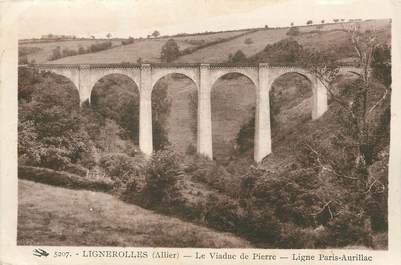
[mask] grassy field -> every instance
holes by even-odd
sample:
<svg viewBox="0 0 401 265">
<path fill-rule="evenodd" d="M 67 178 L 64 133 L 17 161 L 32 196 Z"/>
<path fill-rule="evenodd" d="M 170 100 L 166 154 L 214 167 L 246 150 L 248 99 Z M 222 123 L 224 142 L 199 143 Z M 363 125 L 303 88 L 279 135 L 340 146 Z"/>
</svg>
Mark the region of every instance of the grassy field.
<svg viewBox="0 0 401 265">
<path fill-rule="evenodd" d="M 120 63 L 125 62 L 136 63 L 139 58 L 147 62 L 151 62 L 153 63 L 160 62 L 160 52 L 162 47 L 168 39 L 150 39 L 148 40 L 141 40 L 128 45 L 116 47 L 114 48 L 99 52 L 67 57 L 62 58 L 58 60 L 52 61 L 51 63 L 71 64 L 80 63 Z M 179 45 L 180 49 L 183 49 L 194 46 L 187 42 L 181 41 L 177 41 L 178 46 Z"/>
<path fill-rule="evenodd" d="M 220 63 L 226 61 L 230 54 L 234 54 L 237 50 L 242 50 L 247 56 L 251 56 L 263 50 L 267 44 L 272 44 L 288 37 L 287 33 L 289 28 L 271 28 L 269 29 L 247 30 L 226 32 L 173 37 L 177 42 L 181 50 L 199 47 L 211 42 L 222 41 L 222 42 L 199 49 L 189 54 L 180 57 L 174 62 L 181 63 Z M 127 62 L 136 63 L 139 58 L 150 63 L 155 63 L 160 62 L 160 53 L 162 45 L 171 37 L 164 37 L 155 39 L 138 39 L 132 44 L 121 46 L 121 40 L 113 40 L 113 45 L 118 46 L 111 49 L 95 53 L 72 56 L 53 61 L 50 63 L 64 63 L 68 64 L 79 63 L 118 63 Z M 328 24 L 305 26 L 299 27 L 301 35 L 294 37 L 300 44 L 307 48 L 325 50 L 332 50 L 342 45 L 347 40 L 347 36 L 342 30 L 350 25 L 349 24 L 338 23 L 336 24 Z M 58 46 L 62 48 L 78 49 L 79 46 L 86 47 L 94 43 L 103 41 L 105 40 L 76 40 L 72 41 L 65 41 L 42 43 L 29 43 L 21 44 L 20 47 L 36 48 L 40 48 L 40 50 L 28 55 L 28 61 L 34 59 L 38 63 L 46 62 L 51 53 L 51 50 Z M 374 29 L 378 31 L 381 38 L 389 44 L 390 24 L 389 20 L 370 20 L 361 22 L 361 30 Z M 230 39 L 236 36 L 240 36 L 238 38 Z"/>
<path fill-rule="evenodd" d="M 204 43 L 214 42 L 215 41 L 222 40 L 236 36 L 247 32 L 250 30 L 244 30 L 232 31 L 215 33 L 201 34 L 195 34 L 187 35 L 176 37 L 166 37 L 166 39 L 173 38 L 180 41 L 190 41 L 188 42 L 195 41 L 204 41 Z"/>
<path fill-rule="evenodd" d="M 347 42 L 349 42 L 349 36 L 347 32 L 341 31 L 343 28 L 333 27 L 336 25 L 327 25 L 320 29 L 320 31 L 314 31 L 294 37 L 295 40 L 305 48 L 314 49 L 322 51 L 330 52 L 341 50 L 343 49 Z M 378 38 L 381 43 L 391 44 L 391 32 L 390 25 L 388 20 L 375 20 L 373 21 L 368 21 L 361 23 L 361 30 L 376 30 Z M 344 28 L 351 27 L 346 25 L 345 25 Z"/>
<path fill-rule="evenodd" d="M 246 54 L 244 55 L 250 56 L 258 52 L 264 48 L 267 44 L 271 44 L 276 42 L 286 37 L 286 33 L 289 29 L 269 29 L 267 30 L 261 30 L 251 33 L 245 35 L 235 39 L 225 42 L 214 45 L 198 50 L 191 54 L 182 56 L 175 61 L 178 63 L 194 63 L 198 62 L 211 63 L 218 63 L 223 62 L 227 60 L 229 55 L 234 53 L 239 50 L 241 50 Z M 252 44 L 246 44 L 245 41 L 248 38 L 252 40 Z"/>
<path fill-rule="evenodd" d="M 19 180 L 18 245 L 41 245 L 66 246 L 70 245 L 79 246 L 133 246 L 151 247 L 155 246 L 172 247 L 239 247 L 243 248 L 250 247 L 249 242 L 227 233 L 221 233 L 174 218 L 161 215 L 135 205 L 127 204 L 109 195 L 95 192 L 70 190 L 23 180 Z M 57 194 L 57 200 L 54 200 L 53 194 Z"/>
<path fill-rule="evenodd" d="M 226 42 L 221 43 L 198 50 L 191 54 L 179 57 L 175 62 L 186 63 L 206 62 L 213 63 L 220 63 L 228 60 L 229 54 L 235 54 L 238 50 L 242 50 L 247 57 L 251 56 L 263 50 L 268 44 L 272 44 L 289 37 L 286 33 L 288 32 L 288 28 L 280 28 L 276 29 L 263 29 Z M 346 41 L 346 34 L 342 31 L 343 27 L 341 23 L 337 24 L 323 25 L 320 29 L 317 25 L 300 27 L 301 34 L 294 39 L 306 48 L 312 49 L 327 50 L 332 49 L 335 45 L 340 46 Z M 376 29 L 381 31 L 386 35 L 390 34 L 390 25 L 388 20 L 376 20 L 372 21 L 365 21 L 361 23 L 361 29 Z M 247 39 L 251 39 L 252 43 L 248 44 L 244 41 Z M 388 36 L 383 36 L 383 39 L 389 40 Z M 321 34 L 314 32 L 317 30 L 321 31 Z M 348 27 L 346 23 L 344 27 Z"/>
<path fill-rule="evenodd" d="M 103 62 L 116 63 L 127 62 L 136 63 L 139 57 L 150 62 L 160 62 L 160 52 L 162 45 L 171 37 L 162 37 L 155 39 L 137 39 L 134 43 L 123 46 L 122 47 L 120 39 L 111 39 L 114 49 L 110 51 L 97 52 L 95 57 L 93 54 L 86 54 L 68 57 L 57 60 L 57 63 L 105 63 Z M 80 47 L 86 48 L 93 44 L 106 41 L 104 40 L 97 40 L 85 39 L 83 40 L 78 40 L 39 42 L 24 42 L 20 44 L 20 49 L 35 49 L 35 51 L 28 55 L 28 61 L 34 60 L 38 63 L 44 63 L 49 62 L 47 58 L 52 54 L 52 50 L 58 46 L 63 50 L 65 48 L 76 50 Z M 213 42 L 231 38 L 244 33 L 249 30 L 243 30 L 241 31 L 236 31 L 216 33 L 187 35 L 176 37 L 172 37 L 178 42 L 180 49 L 191 48 Z"/>
<path fill-rule="evenodd" d="M 62 50 L 65 48 L 77 50 L 81 47 L 86 48 L 93 44 L 104 42 L 106 40 L 91 40 L 79 40 L 59 41 L 39 43 L 28 43 L 20 44 L 20 49 L 29 48 L 34 47 L 39 49 L 37 51 L 31 54 L 27 55 L 28 61 L 34 60 L 38 63 L 43 63 L 47 62 L 52 53 L 52 50 L 59 46 Z M 112 40 L 112 45 L 117 46 L 121 44 L 121 41 L 117 40 Z"/>
</svg>

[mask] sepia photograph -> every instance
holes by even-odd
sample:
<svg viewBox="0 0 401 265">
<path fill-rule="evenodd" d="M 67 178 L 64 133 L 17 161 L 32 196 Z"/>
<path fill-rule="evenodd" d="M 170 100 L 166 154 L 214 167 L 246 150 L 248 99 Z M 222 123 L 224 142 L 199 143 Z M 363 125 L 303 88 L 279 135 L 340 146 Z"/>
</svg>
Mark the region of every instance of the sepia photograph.
<svg viewBox="0 0 401 265">
<path fill-rule="evenodd" d="M 366 1 L 352 1 L 355 5 L 330 4 L 326 1 L 261 1 L 150 1 L 82 1 L 40 1 L 20 14 L 18 38 L 18 131 L 17 135 L 18 169 L 18 208 L 16 245 L 21 246 L 64 246 L 260 249 L 331 249 L 388 250 L 389 172 L 392 82 L 392 18 L 388 13 L 362 12 Z M 380 1 L 369 1 L 370 8 L 380 7 Z"/>
</svg>

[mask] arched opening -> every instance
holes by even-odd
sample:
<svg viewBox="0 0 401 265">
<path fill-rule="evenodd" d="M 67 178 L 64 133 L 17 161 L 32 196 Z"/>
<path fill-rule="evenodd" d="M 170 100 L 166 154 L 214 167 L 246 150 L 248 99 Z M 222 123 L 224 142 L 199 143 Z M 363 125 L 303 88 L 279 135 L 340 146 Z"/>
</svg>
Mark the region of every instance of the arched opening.
<svg viewBox="0 0 401 265">
<path fill-rule="evenodd" d="M 152 91 L 152 119 L 153 141 L 153 147 L 155 151 L 159 150 L 171 145 L 175 151 L 182 153 L 191 154 L 196 153 L 197 125 L 197 87 L 194 81 L 185 75 L 173 73 L 160 78 L 155 84 Z"/>
<path fill-rule="evenodd" d="M 215 160 L 222 162 L 228 162 L 240 157 L 253 158 L 255 126 L 256 87 L 249 77 L 239 73 L 230 73 L 222 76 L 213 84 L 211 91 L 212 140 L 213 144 L 213 155 Z"/>
<path fill-rule="evenodd" d="M 91 92 L 90 101 L 90 107 L 88 103 L 82 105 L 84 115 L 88 119 L 89 131 L 100 152 L 111 153 L 125 153 L 131 156 L 138 151 L 139 137 L 139 89 L 135 82 L 127 76 L 122 74 L 110 74 L 103 77 L 96 82 Z"/>
<path fill-rule="evenodd" d="M 270 115 L 272 138 L 272 143 L 273 151 L 278 142 L 279 142 L 290 134 L 292 134 L 300 124 L 312 119 L 313 99 L 313 90 L 311 81 L 305 76 L 299 73 L 291 72 L 282 75 L 275 79 L 270 89 Z"/>
</svg>

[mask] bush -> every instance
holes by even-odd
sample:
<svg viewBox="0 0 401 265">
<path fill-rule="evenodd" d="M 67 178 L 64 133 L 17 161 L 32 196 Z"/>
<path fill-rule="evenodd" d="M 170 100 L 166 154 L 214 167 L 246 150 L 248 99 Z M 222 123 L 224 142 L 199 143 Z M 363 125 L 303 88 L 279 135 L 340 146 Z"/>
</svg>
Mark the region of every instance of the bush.
<svg viewBox="0 0 401 265">
<path fill-rule="evenodd" d="M 114 180 L 114 190 L 119 193 L 123 193 L 127 197 L 132 197 L 136 196 L 139 192 L 143 191 L 145 184 L 144 176 L 145 158 L 139 155 L 135 157 L 131 157 L 123 153 L 111 153 L 113 154 L 108 154 L 102 157 L 99 162 L 100 166 L 104 171 L 107 176 Z"/>
<path fill-rule="evenodd" d="M 392 79 L 391 78 L 391 48 L 386 45 L 376 47 L 373 54 L 372 63 L 371 61 L 372 74 L 375 78 L 381 81 L 387 88 L 391 86 Z"/>
<path fill-rule="evenodd" d="M 240 208 L 237 202 L 232 199 L 228 197 L 219 197 L 212 195 L 208 197 L 206 205 L 206 210 L 205 219 L 208 224 L 212 227 L 223 231 L 234 232 L 241 226 L 241 217 Z"/>
<path fill-rule="evenodd" d="M 191 156 L 196 154 L 197 150 L 196 146 L 193 145 L 193 144 L 189 144 L 191 145 L 188 145 L 186 149 L 185 154 Z"/>
<path fill-rule="evenodd" d="M 181 198 L 176 185 L 178 177 L 181 173 L 178 155 L 170 149 L 167 149 L 156 152 L 146 166 L 145 171 L 145 180 L 146 182 L 144 190 L 144 196 L 149 207 L 156 207 L 162 209 L 166 206 L 169 207 L 173 206 Z"/>
<path fill-rule="evenodd" d="M 243 224 L 241 227 L 238 227 L 241 233 L 245 234 L 246 236 L 254 242 L 261 242 L 270 244 L 274 244 L 280 239 L 281 229 L 280 223 L 276 217 L 273 211 L 268 207 L 255 208 L 251 207 L 246 209 L 246 213 L 244 217 Z"/>
<path fill-rule="evenodd" d="M 86 49 L 84 47 L 80 46 L 78 49 L 78 54 L 85 54 L 86 53 Z"/>
<path fill-rule="evenodd" d="M 162 83 L 163 85 L 153 90 L 152 95 L 152 118 L 153 138 L 153 142 L 154 150 L 158 151 L 159 150 L 166 148 L 170 145 L 168 138 L 168 133 L 166 128 L 167 126 L 167 120 L 169 116 L 171 108 L 171 99 L 168 95 L 168 87 L 166 83 Z"/>
<path fill-rule="evenodd" d="M 88 48 L 88 52 L 91 53 L 100 51 L 108 49 L 112 47 L 112 42 L 110 41 L 105 41 L 107 42 L 102 42 L 94 44 L 93 44 Z"/>
<path fill-rule="evenodd" d="M 281 229 L 281 233 L 280 240 L 275 243 L 276 247 L 282 248 L 299 249 L 306 248 L 304 249 L 322 248 L 326 247 L 321 243 L 321 238 L 326 236 L 327 232 L 325 228 L 322 225 L 315 229 L 309 228 L 301 228 L 291 223 L 287 223 L 282 225 Z"/>
<path fill-rule="evenodd" d="M 134 43 L 134 38 L 130 37 L 126 40 L 122 40 L 121 43 L 122 45 L 126 45 Z"/>
<path fill-rule="evenodd" d="M 18 139 L 19 143 L 18 148 L 19 162 L 26 165 L 50 168 L 57 170 L 67 170 L 73 164 L 89 166 L 92 158 L 90 150 L 91 146 L 89 136 L 82 126 L 81 119 L 79 112 L 79 99 L 77 91 L 71 88 L 71 85 L 59 76 L 51 74 L 33 72 L 21 70 L 19 73 L 19 81 L 18 85 L 19 93 L 19 104 Z"/>
<path fill-rule="evenodd" d="M 300 32 L 298 27 L 291 27 L 286 34 L 286 35 L 291 36 L 297 36 L 301 33 Z"/>
<path fill-rule="evenodd" d="M 242 125 L 236 137 L 236 145 L 237 143 L 239 153 L 242 154 L 254 148 L 254 144 L 255 126 L 255 121 L 254 114 L 251 119 L 246 123 Z"/>
<path fill-rule="evenodd" d="M 203 39 L 190 39 L 188 40 L 184 40 L 188 43 L 192 45 L 198 46 L 203 45 L 204 45 L 206 41 Z"/>
<path fill-rule="evenodd" d="M 371 231 L 361 216 L 348 210 L 344 210 L 340 215 L 330 221 L 327 225 L 327 234 L 324 238 L 324 244 L 329 247 L 361 246 L 360 245 L 371 247 L 373 246 L 372 237 Z"/>
<path fill-rule="evenodd" d="M 302 227 L 313 226 L 316 224 L 313 214 L 321 209 L 321 200 L 325 198 L 327 192 L 322 190 L 325 186 L 316 176 L 314 170 L 296 170 L 289 172 L 288 171 L 283 173 L 278 176 L 262 178 L 255 184 L 251 195 L 254 201 L 252 202 L 257 206 L 268 204 L 274 212 L 275 216 L 282 222 L 292 222 L 297 225 Z"/>
<path fill-rule="evenodd" d="M 66 165 L 65 171 L 68 172 L 81 176 L 85 176 L 87 174 L 88 170 L 88 169 L 80 165 L 76 164 L 71 164 L 67 166 Z"/>
<path fill-rule="evenodd" d="M 253 40 L 250 38 L 246 38 L 244 42 L 245 44 L 249 45 L 253 43 Z"/>
<path fill-rule="evenodd" d="M 62 57 L 61 49 L 60 46 L 58 46 L 52 50 L 52 54 L 49 58 L 49 60 L 56 60 Z"/>
<path fill-rule="evenodd" d="M 67 48 L 64 48 L 62 52 L 62 57 L 73 56 L 78 54 L 79 53 L 78 51 Z"/>
<path fill-rule="evenodd" d="M 224 193 L 232 195 L 238 194 L 237 192 L 239 189 L 239 183 L 235 177 L 227 171 L 225 167 L 216 163 L 208 158 L 201 155 L 197 155 L 191 158 L 192 160 L 188 162 L 188 166 L 184 169 L 186 173 L 191 176 L 192 181 L 206 184 L 210 187 Z"/>
<path fill-rule="evenodd" d="M 268 44 L 262 52 L 260 52 L 253 56 L 249 58 L 249 61 L 256 63 L 261 62 L 268 62 L 271 64 L 280 64 L 278 65 L 284 64 L 288 65 L 289 64 L 301 64 L 304 57 L 305 52 L 302 46 L 295 40 L 291 38 L 287 38 L 273 44 Z"/>
<path fill-rule="evenodd" d="M 68 165 L 71 164 L 71 160 L 69 157 L 69 151 L 63 148 L 50 147 L 44 148 L 39 149 L 40 161 L 37 165 L 57 170 L 65 170 Z"/>
<path fill-rule="evenodd" d="M 179 47 L 177 43 L 174 39 L 170 39 L 162 46 L 161 55 L 161 60 L 164 62 L 171 62 L 178 58 L 180 55 Z"/>
<path fill-rule="evenodd" d="M 98 180 L 93 180 L 78 176 L 74 174 L 61 171 L 57 171 L 49 169 L 26 166 L 18 166 L 18 178 L 25 179 L 33 181 L 50 185 L 59 186 L 66 188 L 77 189 L 84 189 L 89 190 L 109 192 L 113 189 L 113 183 L 110 179 Z"/>
<path fill-rule="evenodd" d="M 23 55 L 25 56 L 19 56 L 18 59 L 18 63 L 19 65 L 28 64 L 28 59 L 27 55 Z"/>
<path fill-rule="evenodd" d="M 230 56 L 229 57 L 229 62 L 232 63 L 243 63 L 247 62 L 247 58 L 245 54 L 244 54 L 242 50 L 238 50 L 234 55 Z"/>
<path fill-rule="evenodd" d="M 133 176 L 140 174 L 141 169 L 141 165 L 135 162 L 134 158 L 130 157 L 123 153 L 112 153 L 103 156 L 99 162 L 100 166 L 104 169 L 107 175 L 114 180 L 126 181 L 130 176 L 135 175 Z"/>
<path fill-rule="evenodd" d="M 190 54 L 195 50 L 197 49 L 193 47 L 188 47 L 186 48 L 181 51 L 181 55 L 186 55 Z"/>
</svg>

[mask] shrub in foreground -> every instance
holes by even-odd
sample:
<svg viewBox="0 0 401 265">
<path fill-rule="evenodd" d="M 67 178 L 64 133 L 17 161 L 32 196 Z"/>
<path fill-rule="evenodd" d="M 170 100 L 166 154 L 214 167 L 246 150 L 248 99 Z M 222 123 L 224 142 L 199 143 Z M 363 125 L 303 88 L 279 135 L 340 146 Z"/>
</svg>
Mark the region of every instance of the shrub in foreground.
<svg viewBox="0 0 401 265">
<path fill-rule="evenodd" d="M 98 191 L 103 191 L 107 192 L 112 190 L 113 186 L 113 182 L 109 179 L 99 180 L 94 180 L 85 178 L 71 173 L 60 171 L 56 171 L 51 169 L 26 166 L 18 166 L 18 178 L 25 179 L 54 186 L 58 186 L 66 188 L 77 189 L 82 189 Z"/>
<path fill-rule="evenodd" d="M 362 246 L 373 247 L 372 237 L 372 233 L 367 223 L 365 222 L 363 217 L 348 210 L 345 210 L 335 218 L 330 221 L 327 225 L 327 235 L 324 239 L 324 245 L 328 247 Z"/>
<path fill-rule="evenodd" d="M 181 172 L 178 155 L 170 149 L 166 149 L 154 153 L 154 154 L 146 166 L 145 171 L 145 179 L 146 183 L 144 189 L 144 197 L 148 206 L 155 207 L 160 207 L 172 205 L 179 200 L 180 195 L 177 188 L 177 179 Z"/>
</svg>

